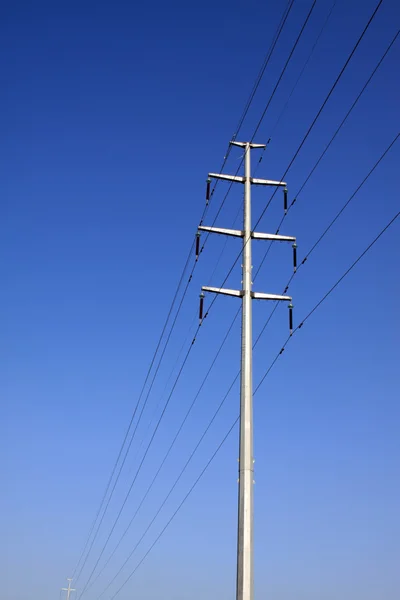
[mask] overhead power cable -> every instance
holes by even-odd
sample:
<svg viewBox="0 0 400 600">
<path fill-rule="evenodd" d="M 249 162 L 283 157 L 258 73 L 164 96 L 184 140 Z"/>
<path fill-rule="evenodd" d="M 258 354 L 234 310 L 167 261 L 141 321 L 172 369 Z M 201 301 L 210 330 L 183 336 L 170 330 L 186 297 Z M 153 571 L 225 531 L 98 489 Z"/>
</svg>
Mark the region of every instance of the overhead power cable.
<svg viewBox="0 0 400 600">
<path fill-rule="evenodd" d="M 198 483 L 213 460 L 229 436 L 231 432 L 234 428 L 237 422 L 236 421 L 226 435 L 196 480 L 186 495 L 161 532 L 152 544 L 135 568 L 128 577 L 113 596 L 112 596 L 110 600 L 113 600 L 120 592 L 132 577 L 137 570 L 147 557 L 173 520 L 180 510 Z"/>
<path fill-rule="evenodd" d="M 273 37 L 270 47 L 267 52 L 260 70 L 247 101 L 245 107 L 233 134 L 232 139 L 236 139 L 242 127 L 249 110 L 272 56 L 283 30 L 294 3 L 294 0 L 289 0 L 285 8 L 280 21 Z M 219 171 L 222 173 L 232 149 L 232 147 L 229 143 L 223 162 Z M 214 219 L 214 223 L 220 213 L 228 196 L 226 194 Z M 219 181 L 216 180 L 210 193 L 210 200 L 214 194 Z M 204 211 L 199 223 L 199 225 L 203 224 L 205 216 L 205 212 Z"/>
<path fill-rule="evenodd" d="M 285 9 L 280 22 L 276 31 L 270 47 L 267 52 L 260 70 L 248 99 L 241 117 L 235 131 L 233 138 L 234 140 L 239 132 L 248 113 L 250 107 L 260 84 L 273 53 L 294 3 L 294 0 L 289 0 L 289 1 Z"/>
<path fill-rule="evenodd" d="M 94 543 L 96 536 L 93 539 L 85 559 L 84 557 L 95 527 L 103 507 L 119 462 L 129 435 L 139 404 L 152 369 L 173 310 L 186 272 L 194 249 L 194 241 L 191 246 L 167 316 L 148 370 L 145 379 L 137 404 L 136 404 L 127 430 L 113 467 L 94 520 L 91 526 L 82 551 L 73 571 L 75 581 L 80 577 Z M 236 128 L 234 136 L 238 134 L 242 126 L 272 55 L 284 27 L 293 5 L 294 0 L 289 0 L 277 29 L 274 35 L 272 43 L 267 53 L 260 71 Z M 232 146 L 229 146 L 220 170 L 222 172 L 227 161 Z M 208 210 L 209 204 L 204 207 L 200 222 L 202 223 Z M 189 281 L 191 281 L 196 263 L 194 263 L 192 271 L 189 277 Z M 210 195 L 212 196 L 215 191 L 217 181 Z"/>
<path fill-rule="evenodd" d="M 180 287 L 182 283 L 190 260 L 190 256 L 193 251 L 194 245 L 194 241 L 192 247 L 187 259 L 165 321 L 149 366 L 136 404 L 133 411 L 131 418 L 109 478 L 94 520 L 90 528 L 83 550 L 73 571 L 73 579 L 77 582 L 84 568 L 105 514 L 105 510 L 101 519 L 100 524 L 94 537 L 93 538 L 85 558 L 83 559 L 88 545 L 96 524 L 101 512 L 115 473 L 134 421 L 138 407 L 146 386 L 163 338 L 177 298 L 179 293 Z M 121 468 L 113 488 L 114 489 L 119 477 Z M 125 463 L 127 452 L 123 460 L 123 464 Z"/>
<path fill-rule="evenodd" d="M 337 3 L 337 0 L 335 0 L 332 5 L 315 41 L 307 58 L 295 83 L 282 110 L 281 111 L 271 133 L 271 135 L 267 143 L 267 147 L 279 123 L 288 106 L 290 100 L 301 79 L 308 64 L 329 21 L 333 11 Z M 226 238 L 224 244 L 216 263 L 213 273 L 214 274 L 224 252 L 229 240 Z M 266 148 L 264 148 L 254 170 L 254 176 L 255 176 L 262 161 L 263 155 Z M 233 223 L 233 227 L 234 229 L 239 216 L 242 211 L 242 207 L 240 206 Z M 213 224 L 215 223 L 216 219 L 215 217 Z M 219 182 L 218 178 L 215 182 Z M 236 135 L 232 137 L 235 139 Z"/>
<path fill-rule="evenodd" d="M 297 46 L 304 32 L 304 30 L 309 20 L 315 6 L 316 0 L 314 1 L 308 13 L 303 22 L 301 29 L 293 45 L 283 68 L 270 95 L 257 126 L 252 135 L 251 140 L 253 140 L 264 118 L 286 70 Z M 211 226 L 213 227 L 220 213 L 233 186 L 233 181 L 229 185 L 221 204 L 212 222 Z M 207 232 L 200 251 L 202 253 L 211 232 Z M 235 173 L 235 177 L 238 174 L 243 163 L 243 157 L 242 157 Z M 203 225 L 203 220 L 201 220 L 199 224 Z M 236 134 L 233 139 L 236 139 Z M 231 146 L 229 146 L 230 150 Z"/>
<path fill-rule="evenodd" d="M 298 44 L 301 38 L 305 28 L 310 18 L 316 4 L 316 0 L 314 0 L 306 17 L 304 21 L 301 29 L 291 50 L 284 66 L 273 90 L 261 116 L 258 122 L 251 140 L 252 142 L 259 129 L 267 111 L 277 90 L 287 68 Z"/>
<path fill-rule="evenodd" d="M 360 43 L 376 15 L 383 1 L 384 0 L 379 0 L 373 12 L 342 68 L 330 89 L 326 97 L 313 120 L 287 167 L 280 180 L 282 182 L 296 159 L 327 103 L 329 99 L 344 73 Z M 278 189 L 277 187 L 272 194 L 254 226 L 254 230 L 256 228 L 262 219 L 270 205 Z M 219 289 L 222 289 L 242 255 L 242 249 L 238 254 L 233 264 L 227 274 Z M 212 306 L 215 297 L 211 304 Z M 231 182 L 230 187 L 233 186 Z"/>
<path fill-rule="evenodd" d="M 187 351 L 184 359 L 173 385 L 169 395 L 165 403 L 152 435 L 148 443 L 141 461 L 136 471 L 135 475 L 127 492 L 109 533 L 91 572 L 82 591 L 79 596 L 79 600 L 84 595 L 101 559 L 118 522 L 135 483 L 151 446 L 165 413 L 188 359 L 196 339 L 196 337 L 202 325 L 202 322 L 200 322 L 190 345 Z"/>
<path fill-rule="evenodd" d="M 295 333 L 301 329 L 305 323 L 315 312 L 353 269 L 375 244 L 397 219 L 400 215 L 400 210 L 394 216 L 372 241 L 343 274 L 325 294 L 309 312 L 303 319 L 298 326 L 294 329 L 293 334 L 288 337 L 282 347 L 261 379 L 255 390 L 255 394 L 260 387 L 279 358 L 282 354 Z"/>
<path fill-rule="evenodd" d="M 334 1 L 323 24 L 311 49 L 302 68 L 298 77 L 290 92 L 288 97 L 271 131 L 270 139 L 272 139 L 277 128 L 284 114 L 295 91 L 311 59 L 318 44 L 336 6 L 338 0 L 334 0 Z"/>
<path fill-rule="evenodd" d="M 379 0 L 372 14 L 359 37 L 357 41 L 345 62 L 318 111 L 297 149 L 284 173 L 280 179 L 283 180 L 293 164 L 319 118 L 332 94 L 335 89 L 348 66 L 362 40 L 374 19 L 379 9 L 382 4 L 383 0 Z M 269 201 L 260 216 L 255 226 L 257 226 L 263 217 L 271 202 L 277 190 L 276 188 Z"/>
<path fill-rule="evenodd" d="M 298 327 L 294 330 L 293 335 L 288 337 L 284 344 L 261 379 L 254 392 L 255 395 L 277 361 L 292 338 L 295 332 L 298 332 L 304 324 L 316 311 L 352 270 L 369 251 L 396 220 L 400 215 L 400 210 L 379 233 L 343 274 L 309 312 L 302 321 Z M 180 510 L 197 485 L 200 480 L 239 421 L 239 417 L 237 417 L 230 427 L 220 443 L 199 475 L 179 505 L 144 555 L 122 584 L 111 597 L 110 600 L 115 598 L 130 580 L 155 546 Z"/>
<path fill-rule="evenodd" d="M 233 328 L 235 322 L 240 313 L 240 308 L 239 308 L 218 349 L 191 403 L 176 432 L 174 437 L 165 454 L 158 468 L 140 502 L 128 524 L 108 558 L 91 584 L 93 585 L 104 571 L 131 527 L 140 509 L 148 496 L 156 481 L 178 438 L 193 409 L 216 362 Z M 174 488 L 178 482 L 177 480 L 174 485 Z M 186 463 L 186 467 L 191 459 Z M 91 586 L 88 586 L 87 591 Z M 194 451 L 191 456 L 192 457 L 194 453 Z"/>
<path fill-rule="evenodd" d="M 383 0 L 380 0 L 373 14 L 367 24 L 364 30 L 352 51 L 329 93 L 312 123 L 290 163 L 282 178 L 283 179 L 300 151 L 305 141 L 310 133 L 330 96 L 332 93 L 344 71 L 351 59 L 362 38 L 366 32 L 376 13 L 382 3 Z M 271 202 L 274 195 L 273 194 L 258 221 L 259 222 Z M 304 29 L 305 25 L 304 24 L 295 43 L 296 46 Z M 312 10 L 316 2 L 314 2 L 308 15 L 307 14 L 306 23 L 308 20 Z M 236 264 L 238 258 L 236 260 L 224 282 L 225 282 Z M 215 296 L 206 314 L 207 315 L 216 298 Z M 284 68 L 286 69 L 288 62 L 288 60 Z M 276 87 L 274 88 L 273 94 L 275 93 Z M 260 125 L 260 120 L 257 127 L 257 129 Z M 291 52 L 290 57 L 292 56 L 293 52 Z M 82 571 L 82 566 L 79 576 Z M 282 77 L 278 80 L 280 81 Z M 85 563 L 87 559 L 87 554 Z M 98 560 L 95 567 L 96 568 Z"/>
<path fill-rule="evenodd" d="M 359 185 L 324 231 L 311 248 L 302 262 L 301 265 L 305 264 L 307 258 L 320 242 L 343 212 L 350 202 L 360 190 L 392 147 L 400 135 L 400 133 L 398 133 L 370 170 Z M 179 481 L 209 428 L 216 417 L 238 378 L 240 373 L 237 373 L 225 396 L 222 400 L 205 431 L 178 477 L 166 497 L 159 509 L 157 514 L 151 522 L 145 533 L 147 532 Z M 186 420 L 203 386 L 215 363 L 240 312 L 239 308 L 215 357 L 187 414 L 184 421 Z M 278 304 L 277 302 L 267 321 L 257 337 L 253 345 L 253 349 L 256 347 L 275 311 Z M 107 590 L 115 580 L 136 549 L 141 540 L 140 540 L 121 568 L 107 587 Z M 167 454 L 167 456 L 182 428 L 184 423 L 183 422 Z M 290 283 L 294 276 L 293 274 L 283 293 L 286 293 Z M 124 537 L 138 511 L 137 510 L 134 516 L 123 536 Z M 166 458 L 166 456 L 156 476 L 157 477 Z M 150 490 L 154 481 L 146 493 L 146 497 Z M 255 280 L 259 272 L 258 270 L 254 278 Z M 113 553 L 114 553 L 122 539 L 121 539 Z M 139 507 L 143 504 L 143 500 Z M 142 540 L 145 534 L 142 535 Z"/>
<path fill-rule="evenodd" d="M 350 203 L 355 197 L 373 173 L 378 166 L 394 145 L 400 136 L 400 133 L 398 133 L 371 168 L 363 179 L 341 208 L 306 254 L 300 263 L 298 268 L 293 272 L 286 285 L 283 291 L 283 295 L 287 292 L 293 280 L 303 265 L 305 264 L 309 257 L 344 211 Z M 280 303 L 276 302 L 266 322 L 260 332 L 259 337 L 263 334 Z M 259 273 L 261 268 L 261 264 L 255 274 L 255 278 Z"/>
<path fill-rule="evenodd" d="M 352 55 L 354 54 L 355 50 L 360 42 L 368 27 L 376 13 L 377 10 L 382 2 L 382 0 L 381 1 L 376 8 L 374 13 L 367 24 L 367 25 L 359 39 L 357 43 L 350 56 L 346 62 L 344 67 L 339 75 L 339 76 L 330 91 L 327 98 L 323 104 L 316 118 L 318 118 L 318 117 L 327 101 L 334 88 L 344 71 L 351 58 Z M 315 118 L 314 121 L 311 126 L 306 135 L 307 136 L 311 130 L 316 121 L 316 119 Z M 295 156 L 297 156 L 298 152 L 297 152 Z M 304 143 L 304 139 L 302 143 Z"/>
<path fill-rule="evenodd" d="M 303 183 L 295 195 L 293 200 L 289 206 L 287 213 L 283 215 L 276 231 L 277 235 L 279 232 L 281 227 L 289 212 L 297 201 L 300 195 L 303 190 L 323 158 L 347 120 L 350 115 L 358 103 L 376 73 L 397 39 L 400 33 L 400 29 L 399 29 L 389 44 L 378 62 L 363 86 L 344 117 L 315 163 L 305 179 Z M 260 270 L 267 257 L 272 246 L 270 242 L 258 268 Z"/>
</svg>

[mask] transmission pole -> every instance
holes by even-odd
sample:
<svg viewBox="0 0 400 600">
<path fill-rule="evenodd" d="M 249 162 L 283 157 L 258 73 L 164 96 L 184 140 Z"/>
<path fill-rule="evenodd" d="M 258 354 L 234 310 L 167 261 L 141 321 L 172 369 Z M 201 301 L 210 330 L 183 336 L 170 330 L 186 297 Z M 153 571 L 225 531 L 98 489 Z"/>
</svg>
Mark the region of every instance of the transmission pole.
<svg viewBox="0 0 400 600">
<path fill-rule="evenodd" d="M 234 230 L 203 226 L 199 226 L 198 230 L 243 238 L 242 261 L 242 290 L 235 290 L 203 286 L 200 298 L 200 319 L 203 318 L 204 291 L 240 297 L 242 301 L 241 364 L 240 393 L 240 430 L 239 453 L 239 491 L 238 514 L 237 555 L 237 583 L 236 596 L 237 600 L 254 600 L 254 581 L 253 534 L 254 528 L 253 509 L 254 461 L 253 457 L 252 354 L 252 299 L 283 301 L 291 302 L 291 297 L 257 292 L 252 291 L 252 239 L 293 242 L 293 248 L 296 248 L 294 237 L 253 232 L 251 228 L 251 185 L 276 186 L 284 186 L 285 207 L 286 205 L 287 193 L 286 182 L 251 178 L 251 149 L 264 148 L 266 145 L 247 142 L 230 141 L 232 145 L 244 148 L 245 158 L 245 177 L 210 173 L 207 182 L 207 200 L 209 199 L 211 178 L 226 180 L 244 184 L 243 230 Z M 290 322 L 292 322 L 292 305 L 289 303 L 290 315 Z"/>
<path fill-rule="evenodd" d="M 66 596 L 66 600 L 69 600 L 71 592 L 76 591 L 76 589 L 71 588 L 71 584 L 72 580 L 73 579 L 67 578 L 68 584 L 68 588 L 62 588 L 62 591 L 66 591 L 67 592 Z"/>
</svg>

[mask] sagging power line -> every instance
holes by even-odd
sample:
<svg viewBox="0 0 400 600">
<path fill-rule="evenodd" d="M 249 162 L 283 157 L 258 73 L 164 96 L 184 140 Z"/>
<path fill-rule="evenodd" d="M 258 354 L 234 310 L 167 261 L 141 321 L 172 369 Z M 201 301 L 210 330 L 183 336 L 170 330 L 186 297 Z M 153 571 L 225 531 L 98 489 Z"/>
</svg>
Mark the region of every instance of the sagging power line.
<svg viewBox="0 0 400 600">
<path fill-rule="evenodd" d="M 112 473 L 111 480 L 113 476 L 113 475 Z M 193 250 L 193 246 L 192 244 L 192 248 Z M 107 495 L 107 490 L 106 493 Z M 364 32 L 365 34 L 365 31 Z M 172 304 L 172 306 L 173 306 L 173 305 Z M 168 323 L 168 320 L 167 321 Z M 164 334 L 164 331 L 163 332 Z M 117 462 L 118 462 L 118 461 L 117 460 Z M 82 568 L 83 568 L 83 567 L 82 566 Z"/>
</svg>

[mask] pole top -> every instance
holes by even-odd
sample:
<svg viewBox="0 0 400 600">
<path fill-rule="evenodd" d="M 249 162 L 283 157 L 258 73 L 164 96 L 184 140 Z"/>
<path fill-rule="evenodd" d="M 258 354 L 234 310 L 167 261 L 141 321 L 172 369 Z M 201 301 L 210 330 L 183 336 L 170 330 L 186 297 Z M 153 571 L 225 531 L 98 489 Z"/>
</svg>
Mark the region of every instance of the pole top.
<svg viewBox="0 0 400 600">
<path fill-rule="evenodd" d="M 230 140 L 230 145 L 236 145 L 234 146 L 244 147 L 248 146 L 251 148 L 265 148 L 266 146 L 266 144 L 258 144 L 250 142 L 240 142 L 233 140 L 231 142 Z"/>
</svg>

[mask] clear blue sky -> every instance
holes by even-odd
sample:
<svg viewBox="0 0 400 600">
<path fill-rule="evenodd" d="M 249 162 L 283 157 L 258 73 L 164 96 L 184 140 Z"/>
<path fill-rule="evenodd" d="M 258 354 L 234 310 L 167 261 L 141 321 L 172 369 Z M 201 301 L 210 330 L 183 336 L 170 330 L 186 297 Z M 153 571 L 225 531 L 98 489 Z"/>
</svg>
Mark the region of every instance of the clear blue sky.
<svg viewBox="0 0 400 600">
<path fill-rule="evenodd" d="M 79 556 L 135 404 L 202 211 L 207 171 L 217 171 L 287 2 L 207 0 L 200 2 L 38 2 L 4 5 L 1 22 L 1 176 L 3 191 L 0 243 L 2 256 L 1 335 L 2 461 L 0 595 L 4 600 L 56 600 Z M 400 598 L 399 374 L 399 225 L 398 221 L 296 335 L 255 397 L 256 517 L 256 597 L 278 600 L 394 600 Z M 236 429 L 172 524 L 118 598 L 151 600 L 228 599 L 234 597 L 237 487 L 237 434 Z M 286 220 L 283 233 L 297 236 L 301 259 L 398 132 L 400 89 L 395 73 L 400 57 L 398 40 Z M 399 209 L 398 176 L 400 145 L 398 141 L 293 281 L 296 323 L 306 314 Z M 279 179 L 376 5 L 375 0 L 338 0 L 318 45 L 264 155 L 258 175 Z M 96 600 L 150 521 L 236 373 L 239 365 L 239 330 L 236 326 L 151 494 L 108 568 L 83 599 Z M 168 380 L 187 335 L 192 335 L 201 284 L 220 285 L 239 250 L 237 241 L 229 240 L 214 275 L 210 277 L 225 240 L 210 239 L 200 260 L 121 481 L 78 587 L 85 583 L 138 464 L 139 446 L 156 406 L 159 413 L 173 379 Z M 399 1 L 386 0 L 288 175 L 289 193 L 293 197 L 400 25 Z M 110 550 L 131 517 L 202 380 L 236 310 L 235 299 L 219 298 L 206 319 L 111 543 Z M 108 600 L 146 551 L 186 493 L 238 413 L 237 385 L 176 489 L 121 577 L 103 598 Z M 256 142 L 266 142 L 333 2 L 318 0 L 307 28 L 258 133 Z M 297 0 L 239 137 L 250 138 L 312 1 Z M 254 354 L 255 386 L 287 336 L 287 308 L 280 306 Z M 256 290 L 280 293 L 291 272 L 291 248 L 274 246 L 255 284 Z M 216 223 L 231 228 L 241 200 L 241 189 L 234 189 Z M 283 209 L 279 193 L 258 228 L 274 233 Z M 272 307 L 262 303 L 254 305 L 254 330 L 256 336 Z M 270 195 L 259 189 L 253 194 L 255 222 Z M 222 183 L 217 189 L 207 219 L 211 223 L 227 188 Z M 235 172 L 241 155 L 237 149 L 230 156 L 225 171 Z M 239 264 L 227 282 L 232 288 L 241 285 Z M 256 269 L 265 247 L 259 242 L 253 256 Z"/>
</svg>

